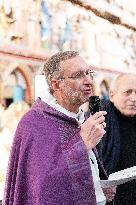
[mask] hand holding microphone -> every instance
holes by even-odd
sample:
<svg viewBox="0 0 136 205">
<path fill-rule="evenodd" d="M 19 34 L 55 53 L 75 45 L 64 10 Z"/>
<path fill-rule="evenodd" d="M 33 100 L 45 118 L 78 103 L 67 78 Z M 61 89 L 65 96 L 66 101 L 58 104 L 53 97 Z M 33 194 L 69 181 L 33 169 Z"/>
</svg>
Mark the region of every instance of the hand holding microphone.
<svg viewBox="0 0 136 205">
<path fill-rule="evenodd" d="M 105 111 L 100 111 L 101 107 L 100 105 L 100 101 L 98 96 L 91 96 L 89 102 L 89 108 L 92 115 L 84 122 L 81 126 L 80 134 L 88 150 L 93 148 L 98 144 L 105 133 L 104 127 L 105 128 L 106 126 L 105 119 L 105 115 L 108 113 Z"/>
</svg>

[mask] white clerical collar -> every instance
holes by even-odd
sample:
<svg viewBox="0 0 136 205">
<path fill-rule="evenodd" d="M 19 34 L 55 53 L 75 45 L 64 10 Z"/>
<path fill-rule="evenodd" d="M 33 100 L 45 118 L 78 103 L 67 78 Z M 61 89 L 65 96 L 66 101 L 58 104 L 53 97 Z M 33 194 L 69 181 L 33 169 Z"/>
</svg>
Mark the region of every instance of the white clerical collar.
<svg viewBox="0 0 136 205">
<path fill-rule="evenodd" d="M 80 108 L 78 113 L 75 113 L 71 112 L 64 108 L 60 105 L 58 104 L 56 100 L 53 96 L 54 95 L 49 94 L 48 96 L 49 97 L 45 99 L 41 99 L 44 101 L 52 107 L 56 109 L 57 111 L 61 112 L 66 115 L 77 120 L 78 124 L 81 125 L 84 121 L 85 120 L 84 113 L 82 109 L 81 110 Z"/>
</svg>

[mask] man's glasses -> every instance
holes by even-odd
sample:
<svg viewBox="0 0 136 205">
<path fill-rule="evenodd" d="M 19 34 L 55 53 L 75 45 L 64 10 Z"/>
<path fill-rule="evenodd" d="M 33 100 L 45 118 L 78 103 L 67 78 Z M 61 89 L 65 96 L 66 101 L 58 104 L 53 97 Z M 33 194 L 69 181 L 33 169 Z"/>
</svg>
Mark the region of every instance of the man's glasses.
<svg viewBox="0 0 136 205">
<path fill-rule="evenodd" d="M 72 74 L 71 76 L 59 78 L 63 80 L 64 79 L 69 78 L 75 80 L 79 80 L 85 78 L 87 76 L 89 76 L 91 79 L 92 81 L 94 77 L 94 71 L 90 70 L 86 70 L 88 71 L 80 71 Z"/>
</svg>

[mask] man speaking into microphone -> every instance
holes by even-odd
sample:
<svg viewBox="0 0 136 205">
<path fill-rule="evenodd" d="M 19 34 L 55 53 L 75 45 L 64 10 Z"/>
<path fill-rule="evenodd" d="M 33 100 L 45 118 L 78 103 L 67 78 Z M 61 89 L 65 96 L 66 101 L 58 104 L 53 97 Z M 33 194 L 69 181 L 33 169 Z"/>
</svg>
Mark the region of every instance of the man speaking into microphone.
<svg viewBox="0 0 136 205">
<path fill-rule="evenodd" d="M 91 116 L 85 121 L 83 112 L 79 111 L 79 107 L 84 103 L 88 101 L 90 96 L 93 95 L 93 72 L 83 59 L 76 51 L 66 51 L 55 54 L 45 62 L 43 71 L 49 87 L 50 99 L 47 100 L 38 98 L 28 113 L 24 115 L 19 124 L 16 131 L 10 157 L 10 161 L 7 174 L 7 179 L 5 187 L 5 192 L 3 201 L 3 205 L 83 205 L 105 205 L 107 201 L 112 201 L 115 194 L 115 188 L 104 189 L 101 188 L 99 175 L 103 176 L 103 180 L 107 178 L 105 171 L 98 157 L 95 147 L 99 142 L 105 133 L 105 111 L 100 111 Z"/>
</svg>

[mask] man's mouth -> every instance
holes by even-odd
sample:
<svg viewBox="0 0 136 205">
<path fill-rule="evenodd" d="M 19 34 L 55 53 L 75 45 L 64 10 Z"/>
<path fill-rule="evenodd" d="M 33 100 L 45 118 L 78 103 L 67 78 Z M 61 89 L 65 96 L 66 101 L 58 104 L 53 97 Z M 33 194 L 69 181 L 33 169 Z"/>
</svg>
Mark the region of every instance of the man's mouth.
<svg viewBox="0 0 136 205">
<path fill-rule="evenodd" d="M 129 105 L 128 108 L 132 110 L 136 110 L 136 105 Z"/>
<path fill-rule="evenodd" d="M 92 89 L 85 89 L 84 92 L 86 94 L 91 94 L 92 93 Z"/>
</svg>

